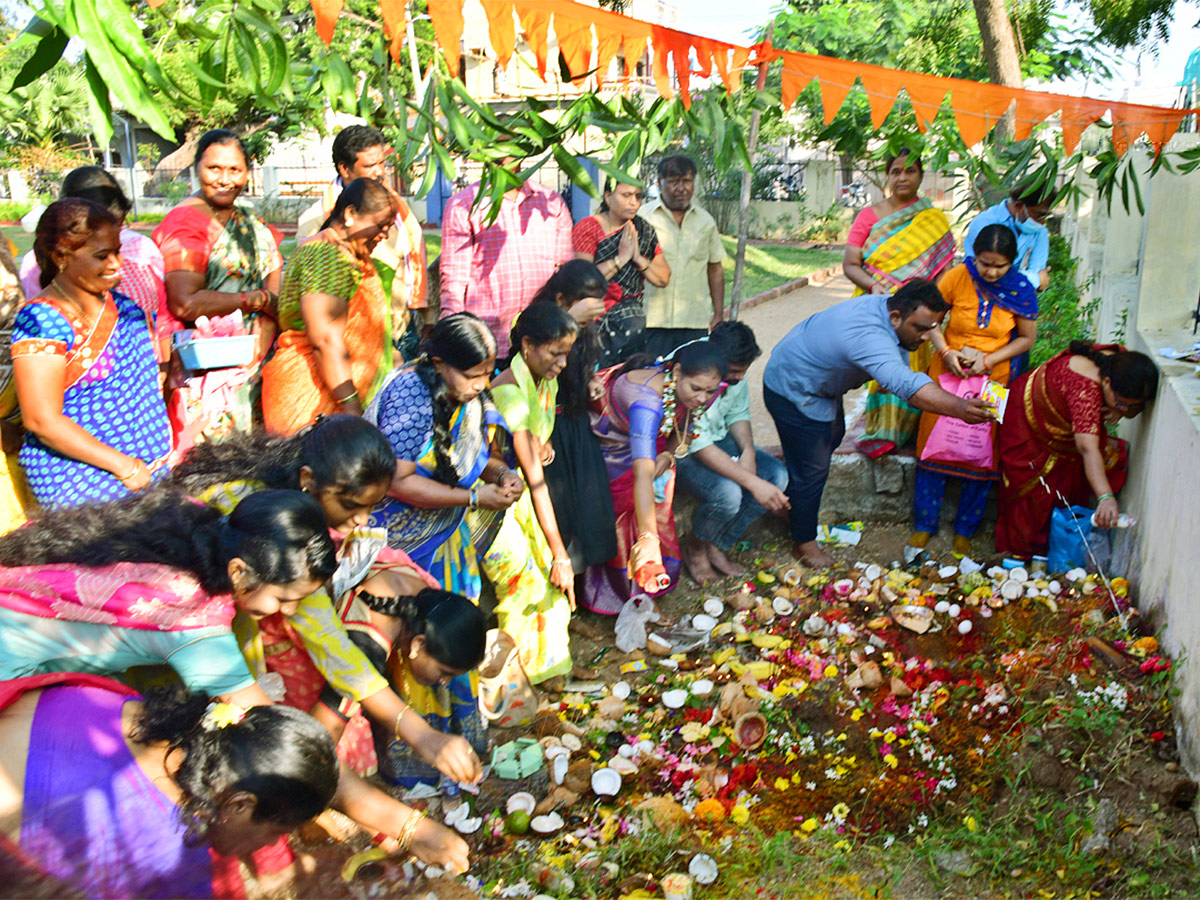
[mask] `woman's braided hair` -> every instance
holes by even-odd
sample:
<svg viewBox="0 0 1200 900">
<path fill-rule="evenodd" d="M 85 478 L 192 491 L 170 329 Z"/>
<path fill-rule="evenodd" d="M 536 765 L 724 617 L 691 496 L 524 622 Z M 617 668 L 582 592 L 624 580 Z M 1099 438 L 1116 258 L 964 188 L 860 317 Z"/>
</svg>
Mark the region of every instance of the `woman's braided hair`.
<svg viewBox="0 0 1200 900">
<path fill-rule="evenodd" d="M 433 435 L 436 464 L 433 479 L 447 485 L 456 485 L 461 476 L 455 468 L 450 455 L 453 439 L 450 425 L 457 404 L 451 397 L 447 386 L 437 371 L 434 361 L 438 360 L 460 371 L 466 371 L 496 357 L 497 347 L 495 338 L 485 323 L 473 314 L 462 312 L 441 319 L 422 346 L 422 353 L 414 371 L 429 391 L 433 409 Z M 481 395 L 490 401 L 490 393 L 486 388 Z"/>
</svg>

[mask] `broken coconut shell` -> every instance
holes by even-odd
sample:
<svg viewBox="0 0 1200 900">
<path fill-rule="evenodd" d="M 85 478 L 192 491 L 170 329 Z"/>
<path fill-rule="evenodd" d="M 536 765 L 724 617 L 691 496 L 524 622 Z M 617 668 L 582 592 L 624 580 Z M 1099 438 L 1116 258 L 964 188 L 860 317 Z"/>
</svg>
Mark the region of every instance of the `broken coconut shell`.
<svg viewBox="0 0 1200 900">
<path fill-rule="evenodd" d="M 912 695 L 912 691 L 902 679 L 896 676 L 892 676 L 889 683 L 889 689 L 892 694 L 899 698 L 905 698 Z"/>
<path fill-rule="evenodd" d="M 767 724 L 765 718 L 757 712 L 747 712 L 739 717 L 734 726 L 734 741 L 744 750 L 752 751 L 758 749 L 766 739 L 767 733 Z"/>
<path fill-rule="evenodd" d="M 603 717 L 615 720 L 621 718 L 625 712 L 625 701 L 615 696 L 610 696 L 602 699 L 596 705 L 597 712 Z"/>
<path fill-rule="evenodd" d="M 919 634 L 925 633 L 933 625 L 934 611 L 928 607 L 911 605 L 896 605 L 889 610 L 892 619 L 900 626 Z"/>
<path fill-rule="evenodd" d="M 570 765 L 563 779 L 562 785 L 569 790 L 579 794 L 586 792 L 590 786 L 593 767 L 591 761 L 587 759 L 579 759 Z"/>
<path fill-rule="evenodd" d="M 646 650 L 650 653 L 657 656 L 670 656 L 674 651 L 672 644 L 667 640 L 655 632 L 647 636 Z"/>
<path fill-rule="evenodd" d="M 579 801 L 580 795 L 563 787 L 557 787 L 538 804 L 533 811 L 534 816 L 542 816 L 560 809 L 567 809 Z"/>
<path fill-rule="evenodd" d="M 851 690 L 857 690 L 861 689 L 872 690 L 878 687 L 882 682 L 882 673 L 877 663 L 870 661 L 861 665 L 845 679 L 845 685 Z"/>
</svg>

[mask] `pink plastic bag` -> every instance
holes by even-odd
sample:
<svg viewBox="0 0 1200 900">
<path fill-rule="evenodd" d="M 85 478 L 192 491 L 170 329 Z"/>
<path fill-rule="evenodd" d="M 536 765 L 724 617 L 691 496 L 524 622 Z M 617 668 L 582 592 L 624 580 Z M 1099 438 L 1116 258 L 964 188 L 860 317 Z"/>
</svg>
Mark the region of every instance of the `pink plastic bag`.
<svg viewBox="0 0 1200 900">
<path fill-rule="evenodd" d="M 988 469 L 994 468 L 993 423 L 968 424 L 959 419 L 944 415 L 937 419 L 921 453 L 921 459 Z M 945 390 L 957 396 L 970 399 L 979 397 L 988 379 L 986 375 L 982 375 L 961 379 L 951 373 L 943 373 L 939 378 L 939 384 Z"/>
</svg>

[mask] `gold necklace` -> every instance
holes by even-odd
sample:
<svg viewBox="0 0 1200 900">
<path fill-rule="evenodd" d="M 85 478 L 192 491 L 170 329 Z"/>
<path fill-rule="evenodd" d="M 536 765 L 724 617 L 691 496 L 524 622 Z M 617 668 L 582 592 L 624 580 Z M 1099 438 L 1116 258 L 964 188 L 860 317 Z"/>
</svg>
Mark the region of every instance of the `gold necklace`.
<svg viewBox="0 0 1200 900">
<path fill-rule="evenodd" d="M 77 310 L 77 315 L 84 328 L 83 331 L 90 331 L 92 322 L 81 304 L 66 294 L 66 293 L 57 282 L 57 276 L 51 281 L 50 286 L 58 295 L 62 300 L 69 304 L 72 309 Z"/>
<path fill-rule="evenodd" d="M 689 452 L 691 440 L 691 425 L 692 411 L 688 410 L 684 420 L 684 426 L 681 433 L 678 420 L 675 421 L 674 432 L 677 443 L 674 453 L 674 457 L 681 460 L 687 456 Z"/>
</svg>

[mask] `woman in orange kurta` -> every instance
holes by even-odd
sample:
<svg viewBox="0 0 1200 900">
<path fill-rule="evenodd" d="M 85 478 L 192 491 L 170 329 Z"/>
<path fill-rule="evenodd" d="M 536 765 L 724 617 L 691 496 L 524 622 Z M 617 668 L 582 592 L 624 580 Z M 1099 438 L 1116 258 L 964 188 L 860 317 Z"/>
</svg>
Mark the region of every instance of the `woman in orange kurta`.
<svg viewBox="0 0 1200 900">
<path fill-rule="evenodd" d="M 350 183 L 342 192 L 322 230 L 297 250 L 288 265 L 280 293 L 278 311 L 281 333 L 274 357 L 264 366 L 262 398 L 264 424 L 269 431 L 287 436 L 314 422 L 318 416 L 339 412 L 360 415 L 392 367 L 391 307 L 371 259 L 372 250 L 386 235 L 396 215 L 393 197 L 381 183 L 363 177 Z"/>
<path fill-rule="evenodd" d="M 1008 385 L 1011 360 L 1031 348 L 1036 338 L 1037 293 L 1014 265 L 1017 249 L 1015 234 L 1004 225 L 989 225 L 981 231 L 974 244 L 975 256 L 946 274 L 937 286 L 950 308 L 944 332 L 934 331 L 932 339 L 935 353 L 928 374 L 937 383 L 944 374 L 960 378 L 986 374 L 992 382 Z M 993 425 L 993 462 L 985 468 L 924 458 L 926 444 L 939 417 L 926 411 L 921 416 L 917 447 L 918 457 L 914 497 L 915 531 L 909 543 L 922 548 L 937 529 L 948 477 L 960 480 L 961 490 L 955 522 L 954 554 L 961 557 L 970 552 L 970 542 L 981 521 L 992 482 L 998 479 L 995 461 L 995 434 Z"/>
</svg>

